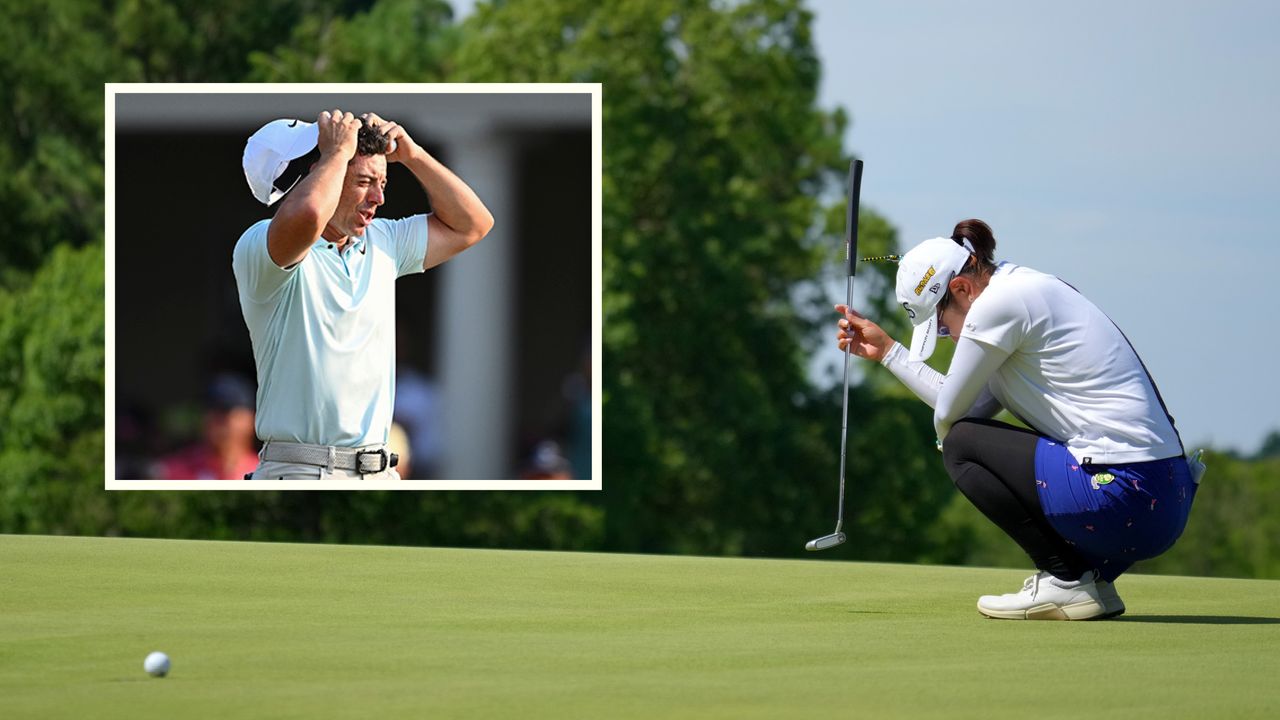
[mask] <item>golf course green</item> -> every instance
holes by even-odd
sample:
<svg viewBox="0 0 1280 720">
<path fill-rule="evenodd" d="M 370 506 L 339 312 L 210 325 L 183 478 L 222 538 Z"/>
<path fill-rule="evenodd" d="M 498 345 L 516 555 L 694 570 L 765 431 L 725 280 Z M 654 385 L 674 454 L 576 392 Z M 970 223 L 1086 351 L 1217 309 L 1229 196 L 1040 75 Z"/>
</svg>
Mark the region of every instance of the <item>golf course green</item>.
<svg viewBox="0 0 1280 720">
<path fill-rule="evenodd" d="M 958 718 L 1213 718 L 1280 717 L 1280 582 L 1128 575 L 1116 583 L 1129 612 L 1116 620 L 1093 622 L 987 621 L 973 607 L 979 594 L 1016 591 L 1027 571 L 838 562 L 8 535 L 0 537 L 0 718 L 128 718 L 700 718 L 913 717 Z M 174 667 L 160 680 L 143 673 L 143 658 L 152 650 L 168 652 Z"/>
</svg>

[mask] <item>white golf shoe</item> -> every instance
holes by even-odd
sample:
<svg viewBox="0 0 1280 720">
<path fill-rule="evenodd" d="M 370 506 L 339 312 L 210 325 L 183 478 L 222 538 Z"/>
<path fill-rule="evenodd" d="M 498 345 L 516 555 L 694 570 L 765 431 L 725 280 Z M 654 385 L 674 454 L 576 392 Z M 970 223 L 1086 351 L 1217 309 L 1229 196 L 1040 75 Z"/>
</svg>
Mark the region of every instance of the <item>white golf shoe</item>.
<svg viewBox="0 0 1280 720">
<path fill-rule="evenodd" d="M 1097 580 L 1097 571 L 1090 571 L 1075 581 L 1063 581 L 1044 571 L 1027 578 L 1020 592 L 998 596 L 986 595 L 979 598 L 977 605 L 979 612 L 988 617 L 1002 619 L 1052 620 L 1083 620 L 1113 617 L 1123 613 L 1125 608 L 1112 583 Z"/>
<path fill-rule="evenodd" d="M 1116 617 L 1124 613 L 1126 609 L 1124 602 L 1119 596 L 1112 582 L 1097 580 L 1096 583 L 1098 590 L 1106 611 L 1100 618 Z"/>
</svg>

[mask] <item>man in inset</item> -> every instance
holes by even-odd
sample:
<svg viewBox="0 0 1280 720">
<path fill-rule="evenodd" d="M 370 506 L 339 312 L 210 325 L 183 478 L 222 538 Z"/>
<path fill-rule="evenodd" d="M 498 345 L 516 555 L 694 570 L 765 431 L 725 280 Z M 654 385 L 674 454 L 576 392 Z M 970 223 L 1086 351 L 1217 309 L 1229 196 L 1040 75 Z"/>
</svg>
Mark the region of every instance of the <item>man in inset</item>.
<svg viewBox="0 0 1280 720">
<path fill-rule="evenodd" d="M 321 112 L 315 125 L 286 120 L 270 123 L 248 140 L 244 157 L 245 172 L 256 197 L 269 205 L 285 195 L 273 185 L 288 163 L 318 145 L 320 158 L 283 202 L 274 218 L 253 224 L 238 241 L 232 258 L 241 307 L 250 333 L 258 375 L 256 433 L 264 443 L 258 468 L 245 479 L 397 479 L 394 456 L 385 449 L 393 408 L 395 357 L 395 279 L 436 266 L 484 238 L 494 220 L 474 191 L 411 139 L 401 126 L 370 113 L 358 117 L 336 110 Z M 424 186 L 434 212 L 396 220 L 374 218 L 383 201 L 388 162 L 402 162 Z"/>
</svg>

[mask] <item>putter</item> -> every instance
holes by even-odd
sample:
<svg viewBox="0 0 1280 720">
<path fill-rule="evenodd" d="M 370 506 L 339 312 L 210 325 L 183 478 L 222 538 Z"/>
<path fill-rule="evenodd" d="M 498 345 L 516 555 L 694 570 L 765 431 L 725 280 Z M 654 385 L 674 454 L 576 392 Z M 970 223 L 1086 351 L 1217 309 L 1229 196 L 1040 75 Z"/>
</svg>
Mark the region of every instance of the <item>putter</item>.
<svg viewBox="0 0 1280 720">
<path fill-rule="evenodd" d="M 846 534 L 842 532 L 844 508 L 847 437 L 847 416 L 850 348 L 846 348 L 844 359 L 844 388 L 843 392 L 838 511 L 836 527 L 833 533 L 809 541 L 805 546 L 808 551 L 824 550 L 843 544 L 846 540 Z M 846 306 L 852 306 L 853 284 L 857 254 L 857 244 L 858 230 L 857 225 L 863 160 L 853 160 L 850 169 L 850 185 L 846 221 L 847 284 L 846 291 Z"/>
</svg>

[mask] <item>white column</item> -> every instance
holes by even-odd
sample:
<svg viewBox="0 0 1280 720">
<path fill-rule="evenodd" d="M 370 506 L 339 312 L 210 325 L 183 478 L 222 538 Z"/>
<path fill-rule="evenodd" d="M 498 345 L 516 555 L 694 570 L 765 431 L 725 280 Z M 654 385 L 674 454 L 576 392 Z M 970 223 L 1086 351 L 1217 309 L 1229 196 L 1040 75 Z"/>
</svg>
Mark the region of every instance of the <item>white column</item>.
<svg viewBox="0 0 1280 720">
<path fill-rule="evenodd" d="M 440 376 L 442 388 L 442 416 L 447 430 L 441 471 L 444 479 L 463 480 L 512 479 L 515 474 L 506 461 L 514 441 L 515 409 L 512 341 L 519 333 L 515 303 L 515 248 L 517 239 L 515 157 L 512 141 L 489 133 L 474 132 L 450 137 L 446 165 L 476 192 L 495 218 L 494 228 L 480 243 L 440 266 L 442 290 L 438 312 Z"/>
</svg>

